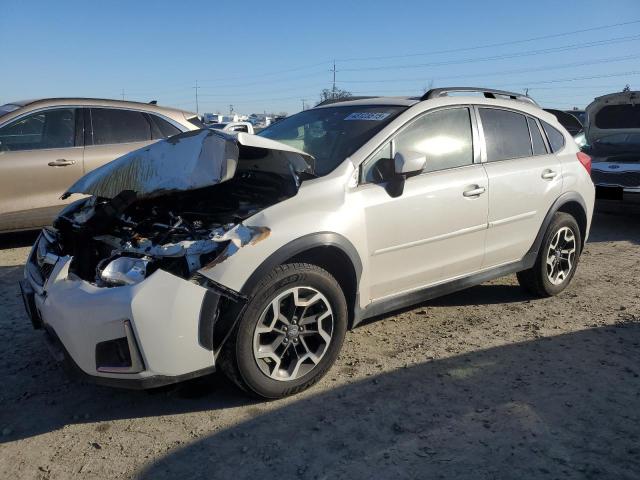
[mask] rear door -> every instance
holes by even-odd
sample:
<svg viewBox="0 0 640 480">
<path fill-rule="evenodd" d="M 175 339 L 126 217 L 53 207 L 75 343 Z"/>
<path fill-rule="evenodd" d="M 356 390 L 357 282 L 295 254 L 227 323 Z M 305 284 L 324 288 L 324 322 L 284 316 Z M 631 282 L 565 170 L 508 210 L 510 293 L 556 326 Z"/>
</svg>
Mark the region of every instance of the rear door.
<svg viewBox="0 0 640 480">
<path fill-rule="evenodd" d="M 12 230 L 34 228 L 49 224 L 64 204 L 73 200 L 64 201 L 59 198 L 69 186 L 83 175 L 83 147 L 81 110 L 76 108 L 55 107 L 27 114 L 12 121 L 0 128 L 0 230 Z"/>
<path fill-rule="evenodd" d="M 520 260 L 532 245 L 546 214 L 562 191 L 562 173 L 561 164 L 557 157 L 551 152 L 538 119 L 513 110 L 497 108 L 479 107 L 480 128 L 483 133 L 484 145 L 483 160 L 489 183 L 489 223 L 487 232 L 486 251 L 483 267 L 491 267 Z"/>
<path fill-rule="evenodd" d="M 91 127 L 86 130 L 85 140 L 86 144 L 84 165 L 86 173 L 127 153 L 150 144 L 158 138 L 163 138 L 153 134 L 157 127 L 146 113 L 138 111 L 114 108 L 100 107 L 85 108 L 86 123 Z"/>
</svg>

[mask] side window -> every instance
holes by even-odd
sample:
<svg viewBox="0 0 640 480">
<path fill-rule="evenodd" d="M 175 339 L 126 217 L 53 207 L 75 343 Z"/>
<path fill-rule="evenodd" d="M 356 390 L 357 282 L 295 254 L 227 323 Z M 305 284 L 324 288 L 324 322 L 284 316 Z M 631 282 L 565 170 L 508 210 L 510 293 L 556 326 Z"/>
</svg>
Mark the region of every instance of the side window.
<svg viewBox="0 0 640 480">
<path fill-rule="evenodd" d="M 0 129 L 0 151 L 17 151 L 62 148 L 67 148 L 75 146 L 76 109 L 53 109 L 35 113 L 20 119 Z"/>
<path fill-rule="evenodd" d="M 544 130 L 546 134 L 550 144 L 552 152 L 555 153 L 559 151 L 564 147 L 565 143 L 565 139 L 563 134 L 555 128 L 549 124 L 543 121 L 541 121 Z"/>
<path fill-rule="evenodd" d="M 167 121 L 157 115 L 149 114 L 153 124 L 152 134 L 154 139 L 158 139 L 165 138 L 181 133 L 181 130 L 176 127 Z"/>
<path fill-rule="evenodd" d="M 546 147 L 541 133 L 536 121 L 532 117 L 527 117 L 527 120 L 530 132 L 534 155 L 543 155 L 547 154 Z"/>
<path fill-rule="evenodd" d="M 151 127 L 149 122 L 144 114 L 140 112 L 126 110 L 102 108 L 91 108 L 91 121 L 93 129 L 93 145 L 100 145 L 115 144 L 132 142 L 147 141 L 152 139 L 151 132 Z"/>
<path fill-rule="evenodd" d="M 398 134 L 394 141 L 395 152 L 418 152 L 424 154 L 427 159 L 424 172 L 430 172 L 469 165 L 473 164 L 473 145 L 470 113 L 468 108 L 451 108 L 428 113 L 419 118 Z"/>
<path fill-rule="evenodd" d="M 488 162 L 498 161 L 531 156 L 532 152 L 531 139 L 529 135 L 529 130 L 526 117 L 523 115 L 512 111 L 486 108 L 480 108 L 480 116 L 486 145 Z"/>
</svg>

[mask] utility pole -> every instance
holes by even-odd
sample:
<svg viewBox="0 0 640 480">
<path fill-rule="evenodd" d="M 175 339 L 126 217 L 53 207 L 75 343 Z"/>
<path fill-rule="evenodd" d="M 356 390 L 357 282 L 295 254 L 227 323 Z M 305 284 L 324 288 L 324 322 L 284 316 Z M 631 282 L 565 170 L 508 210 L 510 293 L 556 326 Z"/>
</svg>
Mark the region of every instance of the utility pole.
<svg viewBox="0 0 640 480">
<path fill-rule="evenodd" d="M 198 82 L 196 79 L 195 84 L 195 93 L 196 109 L 196 113 L 199 114 L 199 110 L 198 95 Z"/>
<path fill-rule="evenodd" d="M 333 68 L 330 70 L 333 74 L 332 93 L 332 98 L 335 98 L 336 88 L 336 65 L 335 60 L 334 58 L 333 64 Z"/>
<path fill-rule="evenodd" d="M 122 100 L 125 100 L 125 91 L 123 87 L 122 92 Z"/>
<path fill-rule="evenodd" d="M 306 107 L 305 103 L 306 99 L 301 99 L 302 103 L 302 109 L 303 111 L 307 108 Z"/>
</svg>

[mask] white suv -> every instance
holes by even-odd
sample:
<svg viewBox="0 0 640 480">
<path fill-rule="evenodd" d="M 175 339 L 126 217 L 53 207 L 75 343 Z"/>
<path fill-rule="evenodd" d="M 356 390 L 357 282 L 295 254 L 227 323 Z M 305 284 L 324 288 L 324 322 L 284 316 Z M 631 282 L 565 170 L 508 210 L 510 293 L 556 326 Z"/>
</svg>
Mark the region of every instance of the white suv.
<svg viewBox="0 0 640 480">
<path fill-rule="evenodd" d="M 282 120 L 255 136 L 203 130 L 181 134 L 134 152 L 92 172 L 73 185 L 66 194 L 89 194 L 62 212 L 51 229 L 44 229 L 30 255 L 21 284 L 26 307 L 35 327 L 43 327 L 63 358 L 97 382 L 130 387 L 147 388 L 209 373 L 218 367 L 249 393 L 272 399 L 301 391 L 317 381 L 337 359 L 347 329 L 368 318 L 515 272 L 522 286 L 539 296 L 559 294 L 571 281 L 590 228 L 595 192 L 589 174 L 590 162 L 552 115 L 538 108 L 531 99 L 513 93 L 482 89 L 455 88 L 432 90 L 417 98 L 372 98 L 322 105 Z"/>
</svg>

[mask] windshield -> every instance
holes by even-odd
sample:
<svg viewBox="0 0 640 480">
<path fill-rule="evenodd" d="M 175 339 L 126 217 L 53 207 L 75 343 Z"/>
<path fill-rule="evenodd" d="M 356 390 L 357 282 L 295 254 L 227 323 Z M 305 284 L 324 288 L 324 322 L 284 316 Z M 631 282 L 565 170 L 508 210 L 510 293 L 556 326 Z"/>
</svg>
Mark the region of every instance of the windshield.
<svg viewBox="0 0 640 480">
<path fill-rule="evenodd" d="M 6 114 L 16 110 L 20 108 L 20 106 L 12 104 L 6 104 L 1 106 L 0 107 L 0 117 L 1 117 Z"/>
<path fill-rule="evenodd" d="M 376 106 L 372 105 L 362 106 L 355 106 L 339 106 L 307 110 L 286 118 L 260 132 L 259 135 L 271 139 L 276 140 L 304 151 L 315 158 L 315 174 L 319 176 L 325 175 L 333 170 L 345 159 L 351 155 L 407 107 L 401 106 Z"/>
<path fill-rule="evenodd" d="M 225 129 L 223 128 L 227 125 L 225 124 L 219 123 L 215 123 L 210 125 L 207 127 L 214 129 Z"/>
</svg>

